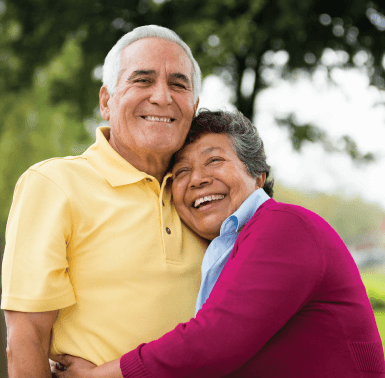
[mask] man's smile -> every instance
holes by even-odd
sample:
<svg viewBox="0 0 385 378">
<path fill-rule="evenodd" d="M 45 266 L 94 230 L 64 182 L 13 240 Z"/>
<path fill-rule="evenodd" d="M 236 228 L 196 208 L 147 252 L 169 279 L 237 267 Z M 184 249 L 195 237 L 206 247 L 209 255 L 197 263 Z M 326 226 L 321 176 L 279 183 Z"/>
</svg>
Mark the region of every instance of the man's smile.
<svg viewBox="0 0 385 378">
<path fill-rule="evenodd" d="M 163 122 L 170 123 L 174 121 L 176 119 L 168 117 L 150 116 L 140 116 L 147 121 L 154 122 Z"/>
</svg>

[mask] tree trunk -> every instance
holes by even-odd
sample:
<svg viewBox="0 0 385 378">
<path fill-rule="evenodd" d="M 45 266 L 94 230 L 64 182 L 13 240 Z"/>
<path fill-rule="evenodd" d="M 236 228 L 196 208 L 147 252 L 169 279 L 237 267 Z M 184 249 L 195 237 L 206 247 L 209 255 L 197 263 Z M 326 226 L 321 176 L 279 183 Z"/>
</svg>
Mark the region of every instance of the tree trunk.
<svg viewBox="0 0 385 378">
<path fill-rule="evenodd" d="M 261 78 L 259 73 L 261 64 L 261 58 L 258 58 L 256 65 L 254 68 L 255 72 L 255 79 L 252 94 L 248 97 L 244 97 L 241 92 L 241 86 L 246 68 L 247 68 L 246 64 L 245 59 L 239 59 L 239 64 L 237 68 L 237 73 L 239 78 L 238 83 L 236 90 L 236 106 L 239 111 L 243 113 L 243 115 L 253 121 L 255 113 L 255 100 L 258 93 L 262 88 Z"/>
</svg>

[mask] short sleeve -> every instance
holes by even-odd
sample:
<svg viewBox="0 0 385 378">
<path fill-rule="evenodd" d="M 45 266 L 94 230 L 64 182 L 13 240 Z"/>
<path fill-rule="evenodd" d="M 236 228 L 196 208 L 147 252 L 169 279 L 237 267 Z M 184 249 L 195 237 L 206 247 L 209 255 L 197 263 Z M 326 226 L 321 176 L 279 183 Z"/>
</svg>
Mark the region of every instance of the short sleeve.
<svg viewBox="0 0 385 378">
<path fill-rule="evenodd" d="M 58 185 L 50 179 L 37 171 L 30 169 L 21 176 L 17 184 L 6 228 L 6 241 L 2 269 L 2 296 L 1 309 L 28 312 L 39 312 L 50 311 L 70 306 L 76 302 L 74 292 L 68 274 L 67 247 L 71 234 L 71 210 L 70 203 L 66 195 Z"/>
</svg>

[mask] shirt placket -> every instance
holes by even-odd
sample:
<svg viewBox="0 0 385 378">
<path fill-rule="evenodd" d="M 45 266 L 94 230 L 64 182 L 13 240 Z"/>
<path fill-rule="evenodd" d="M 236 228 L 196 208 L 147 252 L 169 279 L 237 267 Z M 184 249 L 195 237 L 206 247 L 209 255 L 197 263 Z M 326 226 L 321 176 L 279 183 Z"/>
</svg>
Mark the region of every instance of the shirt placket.
<svg viewBox="0 0 385 378">
<path fill-rule="evenodd" d="M 162 235 L 163 239 L 164 251 L 166 262 L 173 264 L 178 264 L 182 263 L 182 226 L 179 218 L 172 203 L 171 188 L 171 183 L 169 179 L 168 182 L 163 182 L 159 197 L 160 205 L 160 214 Z"/>
</svg>

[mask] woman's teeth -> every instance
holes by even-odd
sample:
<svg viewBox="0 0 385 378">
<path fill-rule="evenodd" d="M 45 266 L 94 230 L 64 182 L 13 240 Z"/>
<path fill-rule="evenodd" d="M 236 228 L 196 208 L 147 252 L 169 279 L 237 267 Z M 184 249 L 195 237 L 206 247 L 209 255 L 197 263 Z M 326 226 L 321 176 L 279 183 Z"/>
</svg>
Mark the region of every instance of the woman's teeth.
<svg viewBox="0 0 385 378">
<path fill-rule="evenodd" d="M 208 196 L 202 197 L 196 200 L 194 204 L 194 208 L 198 208 L 202 203 L 211 201 L 223 199 L 226 196 L 222 195 L 210 195 Z"/>
</svg>

